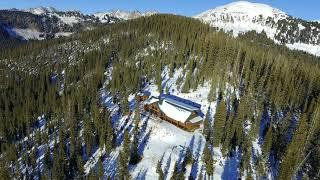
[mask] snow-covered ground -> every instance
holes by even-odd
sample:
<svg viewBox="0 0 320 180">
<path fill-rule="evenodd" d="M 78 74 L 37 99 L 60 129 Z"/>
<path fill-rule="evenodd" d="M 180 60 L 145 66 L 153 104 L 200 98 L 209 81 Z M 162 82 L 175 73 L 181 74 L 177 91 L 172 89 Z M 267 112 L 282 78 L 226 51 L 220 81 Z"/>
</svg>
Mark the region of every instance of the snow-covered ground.
<svg viewBox="0 0 320 180">
<path fill-rule="evenodd" d="M 150 133 L 150 137 L 146 145 L 145 149 L 143 153 L 143 158 L 141 162 L 134 168 L 132 173 L 134 177 L 138 177 L 141 172 L 145 173 L 145 179 L 156 179 L 158 176 L 156 169 L 158 161 L 162 159 L 162 167 L 165 173 L 167 171 L 167 177 L 171 177 L 171 174 L 173 171 L 175 161 L 177 161 L 181 153 L 188 145 L 193 135 L 194 134 L 185 131 L 167 122 L 160 120 L 156 118 L 149 118 L 148 125 L 147 129 L 151 131 Z"/>
<path fill-rule="evenodd" d="M 80 18 L 73 16 L 56 16 L 59 17 L 60 20 L 66 24 L 73 26 L 71 25 L 78 23 L 82 21 Z"/>
<path fill-rule="evenodd" d="M 205 144 L 205 140 L 199 129 L 194 132 L 188 132 L 183 130 L 144 111 L 143 104 L 140 104 L 140 108 L 142 115 L 142 119 L 140 123 L 140 141 L 139 150 L 142 156 L 142 160 L 137 165 L 129 167 L 131 175 L 135 179 L 157 179 L 158 175 L 156 169 L 158 161 L 161 161 L 161 166 L 167 180 L 171 178 L 175 162 L 179 162 L 183 159 L 185 151 L 189 147 L 192 151 L 195 160 L 193 164 L 186 167 L 186 179 L 190 176 L 196 178 L 205 174 L 205 169 L 202 160 L 202 152 Z M 201 104 L 201 110 L 206 113 L 210 104 L 210 117 L 214 116 L 216 109 L 216 102 L 209 103 L 207 99 L 210 89 L 209 83 L 205 83 L 204 86 L 199 86 L 198 89 L 190 91 L 189 93 L 180 93 L 180 89 L 176 84 L 178 77 L 182 75 L 182 69 L 177 70 L 171 78 L 169 77 L 167 69 L 163 71 L 162 78 L 162 84 L 164 88 L 168 88 L 170 93 L 195 102 Z M 233 172 L 227 172 L 225 168 L 225 158 L 223 158 L 220 148 L 213 148 L 214 159 L 216 159 L 214 179 L 220 179 L 227 174 L 231 176 L 238 171 Z M 103 162 L 106 176 L 114 177 L 117 164 L 117 159 L 121 146 L 113 151 Z M 98 149 L 86 164 L 85 167 L 87 174 L 93 167 L 94 169 L 100 156 L 105 153 L 103 149 Z M 127 117 L 117 117 L 117 130 L 130 129 L 131 124 L 135 114 L 133 113 L 128 121 Z M 144 91 L 149 91 L 153 97 L 159 95 L 156 84 L 151 84 L 146 86 Z M 113 107 L 112 102 L 112 98 L 109 93 L 101 93 L 103 100 L 108 108 Z M 134 96 L 132 94 L 128 99 L 130 105 L 133 100 Z M 134 109 L 132 106 L 130 109 Z"/>
<path fill-rule="evenodd" d="M 294 43 L 292 44 L 286 44 L 286 45 L 289 49 L 298 50 L 304 51 L 308 53 L 313 54 L 317 56 L 320 56 L 320 45 L 316 45 L 301 43 Z"/>
<path fill-rule="evenodd" d="M 55 34 L 55 37 L 67 37 L 72 35 L 74 33 L 70 32 L 59 32 Z"/>
<path fill-rule="evenodd" d="M 25 29 L 13 28 L 12 31 L 15 32 L 16 35 L 22 37 L 26 40 L 34 39 L 41 40 L 45 38 L 41 38 L 40 35 L 44 33 L 42 33 L 34 29 Z"/>
</svg>

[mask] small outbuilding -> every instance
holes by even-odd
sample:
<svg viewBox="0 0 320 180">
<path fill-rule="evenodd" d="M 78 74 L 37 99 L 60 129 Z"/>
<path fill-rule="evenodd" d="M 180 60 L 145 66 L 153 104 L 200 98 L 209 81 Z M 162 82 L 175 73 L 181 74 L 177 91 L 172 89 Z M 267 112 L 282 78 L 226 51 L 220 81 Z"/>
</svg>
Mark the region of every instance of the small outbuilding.
<svg viewBox="0 0 320 180">
<path fill-rule="evenodd" d="M 141 102 L 147 100 L 149 98 L 150 94 L 149 92 L 140 92 L 135 96 L 137 97 L 135 97 L 138 102 Z"/>
</svg>

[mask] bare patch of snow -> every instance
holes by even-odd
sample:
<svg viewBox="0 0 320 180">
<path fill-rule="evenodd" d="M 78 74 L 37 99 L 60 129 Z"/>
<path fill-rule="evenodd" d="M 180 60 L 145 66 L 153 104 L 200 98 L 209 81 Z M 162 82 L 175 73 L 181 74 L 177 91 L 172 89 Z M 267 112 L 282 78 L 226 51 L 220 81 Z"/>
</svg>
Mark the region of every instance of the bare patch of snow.
<svg viewBox="0 0 320 180">
<path fill-rule="evenodd" d="M 81 22 L 81 19 L 77 17 L 73 16 L 57 16 L 60 20 L 66 24 L 73 26 L 73 24 L 75 24 Z"/>
<path fill-rule="evenodd" d="M 296 50 L 301 50 L 314 55 L 316 56 L 320 56 L 320 45 L 316 45 L 301 43 L 295 43 L 291 44 L 286 44 L 286 45 L 289 49 Z"/>
<path fill-rule="evenodd" d="M 70 32 L 59 32 L 55 34 L 55 37 L 67 37 L 72 35 L 74 33 Z"/>
<path fill-rule="evenodd" d="M 41 40 L 45 38 L 40 37 L 41 34 L 44 34 L 34 29 L 25 29 L 13 28 L 12 30 L 18 35 L 22 37 L 26 40 L 33 39 Z"/>
</svg>

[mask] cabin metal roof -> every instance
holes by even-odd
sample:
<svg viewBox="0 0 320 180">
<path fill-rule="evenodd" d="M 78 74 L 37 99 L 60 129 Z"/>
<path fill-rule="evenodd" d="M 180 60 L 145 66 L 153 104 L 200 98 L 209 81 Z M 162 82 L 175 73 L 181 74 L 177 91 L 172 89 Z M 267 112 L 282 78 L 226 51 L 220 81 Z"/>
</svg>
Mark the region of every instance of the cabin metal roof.
<svg viewBox="0 0 320 180">
<path fill-rule="evenodd" d="M 190 111 L 199 111 L 201 107 L 201 105 L 193 102 L 189 100 L 184 99 L 176 96 L 170 95 L 161 95 L 160 98 L 162 100 L 164 100 L 169 103 L 173 105 L 184 109 Z"/>
<path fill-rule="evenodd" d="M 152 96 L 146 101 L 146 104 L 151 104 L 159 101 L 159 98 Z"/>
<path fill-rule="evenodd" d="M 143 96 L 150 96 L 151 94 L 151 93 L 147 91 L 142 91 L 144 92 L 138 92 L 138 94 L 136 95 Z"/>
</svg>

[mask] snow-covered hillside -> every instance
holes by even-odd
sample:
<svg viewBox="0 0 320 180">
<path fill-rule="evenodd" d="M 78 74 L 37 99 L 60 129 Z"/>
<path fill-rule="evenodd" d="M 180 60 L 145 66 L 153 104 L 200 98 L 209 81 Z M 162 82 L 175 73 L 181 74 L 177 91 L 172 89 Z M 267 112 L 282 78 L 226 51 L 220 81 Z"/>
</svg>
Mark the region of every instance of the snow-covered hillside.
<svg viewBox="0 0 320 180">
<path fill-rule="evenodd" d="M 33 13 L 31 14 L 39 15 L 43 15 L 53 13 L 58 11 L 54 8 L 52 7 L 38 7 L 36 8 L 31 8 L 23 10 L 23 11 Z"/>
<path fill-rule="evenodd" d="M 49 38 L 63 36 L 72 34 L 72 33 L 86 29 L 92 29 L 98 25 L 105 24 L 110 24 L 118 22 L 124 20 L 128 20 L 137 18 L 145 16 L 149 16 L 158 13 L 152 11 L 143 13 L 138 11 L 131 11 L 133 12 L 119 10 L 107 12 L 92 14 L 85 14 L 78 11 L 61 11 L 56 9 L 52 7 L 39 7 L 35 8 L 32 8 L 20 10 L 16 9 L 4 10 L 0 10 L 0 17 L 2 20 L 0 26 L 4 26 L 6 31 L 14 38 L 26 40 L 34 39 L 41 40 Z M 20 23 L 19 19 L 23 19 L 27 19 L 24 24 Z M 35 21 L 36 25 L 33 24 Z"/>
<path fill-rule="evenodd" d="M 263 4 L 253 3 L 242 1 L 240 1 L 215 8 L 204 12 L 194 17 L 201 19 L 206 22 L 213 26 L 220 27 L 227 31 L 232 31 L 235 36 L 240 33 L 245 32 L 251 30 L 255 30 L 258 32 L 265 31 L 269 37 L 273 38 L 277 30 L 272 26 L 275 24 L 270 21 L 271 19 L 277 22 L 281 19 L 285 19 L 287 16 L 285 13 L 279 10 Z"/>
<path fill-rule="evenodd" d="M 228 32 L 232 32 L 233 36 L 253 30 L 259 33 L 264 31 L 268 37 L 278 43 L 284 43 L 291 49 L 302 50 L 315 55 L 320 56 L 320 46 L 319 37 L 317 33 L 305 40 L 301 38 L 303 31 L 307 31 L 302 24 L 308 23 L 308 22 L 298 19 L 293 18 L 284 12 L 278 9 L 265 4 L 247 2 L 245 1 L 239 1 L 211 9 L 199 14 L 194 17 L 206 23 L 210 24 L 211 26 L 220 28 Z M 292 29 L 289 25 L 285 24 L 286 22 L 294 24 L 297 28 Z M 318 31 L 319 27 L 310 26 L 310 29 Z M 295 31 L 290 36 L 289 31 Z M 307 32 L 308 34 L 312 34 L 311 32 Z M 289 38 L 291 42 L 287 42 Z"/>
<path fill-rule="evenodd" d="M 58 18 L 61 22 L 72 26 L 73 25 L 87 20 L 91 21 L 95 21 L 93 17 L 86 16 L 77 11 L 67 11 L 65 12 L 59 11 L 56 9 L 52 7 L 39 7 L 37 8 L 32 8 L 24 10 L 25 12 L 29 12 L 36 15 L 48 16 L 50 17 L 54 16 Z"/>
<path fill-rule="evenodd" d="M 99 20 L 104 23 L 109 16 L 118 18 L 119 19 L 124 20 L 128 20 L 137 18 L 145 16 L 149 16 L 158 13 L 154 11 L 147 12 L 141 13 L 143 12 L 135 11 L 132 12 L 119 10 L 113 10 L 115 11 L 106 12 L 102 12 L 94 14 L 95 17 L 99 18 Z"/>
<path fill-rule="evenodd" d="M 109 15 L 105 16 L 103 20 L 101 20 L 93 15 L 84 14 L 78 11 L 61 11 L 56 9 L 52 7 L 37 7 L 39 8 L 34 8 L 19 10 L 18 9 L 0 10 L 0 20 L 1 18 L 0 28 L 4 29 L 10 37 L 22 40 L 28 40 L 33 39 L 40 40 L 63 36 L 68 36 L 75 32 L 94 28 L 99 25 L 106 24 L 114 23 L 120 21 L 120 19 Z"/>
</svg>

